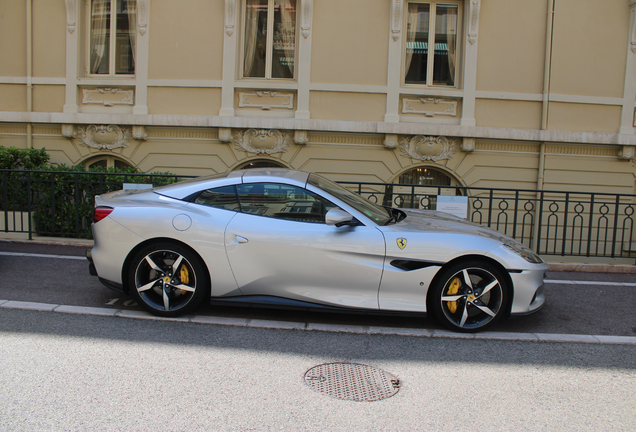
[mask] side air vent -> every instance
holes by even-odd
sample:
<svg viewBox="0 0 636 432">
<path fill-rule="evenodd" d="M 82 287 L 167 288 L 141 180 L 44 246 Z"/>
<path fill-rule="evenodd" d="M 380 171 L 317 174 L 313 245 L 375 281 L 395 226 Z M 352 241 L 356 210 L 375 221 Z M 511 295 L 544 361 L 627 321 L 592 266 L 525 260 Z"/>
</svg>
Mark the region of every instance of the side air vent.
<svg viewBox="0 0 636 432">
<path fill-rule="evenodd" d="M 423 261 L 413 260 L 393 260 L 390 264 L 395 267 L 405 271 L 413 271 L 432 266 L 437 266 L 441 265 L 437 263 Z"/>
</svg>

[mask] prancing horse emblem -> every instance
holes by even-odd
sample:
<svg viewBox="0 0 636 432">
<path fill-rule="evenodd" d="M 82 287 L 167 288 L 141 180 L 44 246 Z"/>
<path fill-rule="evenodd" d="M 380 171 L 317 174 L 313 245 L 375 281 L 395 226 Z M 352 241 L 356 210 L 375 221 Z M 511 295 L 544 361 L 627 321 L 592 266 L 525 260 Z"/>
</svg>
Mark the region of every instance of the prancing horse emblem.
<svg viewBox="0 0 636 432">
<path fill-rule="evenodd" d="M 407 243 L 407 240 L 404 238 L 398 238 L 397 240 L 397 244 L 400 249 L 402 250 L 406 247 Z"/>
</svg>

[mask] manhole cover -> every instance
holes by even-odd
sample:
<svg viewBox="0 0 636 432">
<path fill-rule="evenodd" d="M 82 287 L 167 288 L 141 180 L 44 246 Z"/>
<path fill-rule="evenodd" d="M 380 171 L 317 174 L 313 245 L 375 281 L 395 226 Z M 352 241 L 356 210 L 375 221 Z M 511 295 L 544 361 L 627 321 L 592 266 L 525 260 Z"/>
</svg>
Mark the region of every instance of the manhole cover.
<svg viewBox="0 0 636 432">
<path fill-rule="evenodd" d="M 347 363 L 329 363 L 316 366 L 308 370 L 305 374 L 305 383 L 315 391 L 340 399 L 358 401 L 375 401 L 384 399 L 392 396 L 398 392 L 400 384 L 396 377 L 382 370 L 367 365 Z"/>
</svg>

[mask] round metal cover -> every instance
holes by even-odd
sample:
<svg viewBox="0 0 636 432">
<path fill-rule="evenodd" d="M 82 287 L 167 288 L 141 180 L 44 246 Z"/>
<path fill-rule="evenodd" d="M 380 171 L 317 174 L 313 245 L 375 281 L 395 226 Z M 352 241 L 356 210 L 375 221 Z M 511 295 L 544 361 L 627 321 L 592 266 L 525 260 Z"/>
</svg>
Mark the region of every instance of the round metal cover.
<svg viewBox="0 0 636 432">
<path fill-rule="evenodd" d="M 329 363 L 316 366 L 308 370 L 305 374 L 305 383 L 314 390 L 339 399 L 357 401 L 375 401 L 384 399 L 392 396 L 398 392 L 400 384 L 398 379 L 393 375 L 382 370 L 367 365 L 347 363 Z"/>
</svg>

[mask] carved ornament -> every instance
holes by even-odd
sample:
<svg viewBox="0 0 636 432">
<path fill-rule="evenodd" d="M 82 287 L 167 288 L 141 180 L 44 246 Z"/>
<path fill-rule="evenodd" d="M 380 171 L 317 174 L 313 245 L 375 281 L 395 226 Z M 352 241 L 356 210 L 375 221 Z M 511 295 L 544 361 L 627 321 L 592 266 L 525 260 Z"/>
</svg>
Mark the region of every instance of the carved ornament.
<svg viewBox="0 0 636 432">
<path fill-rule="evenodd" d="M 389 149 L 394 149 L 398 147 L 398 135 L 394 134 L 386 134 L 385 137 L 384 142 L 384 146 Z"/>
<path fill-rule="evenodd" d="M 478 34 L 479 18 L 480 0 L 470 0 L 469 7 L 469 12 L 468 35 L 468 39 L 471 45 L 475 43 Z"/>
<path fill-rule="evenodd" d="M 475 144 L 476 142 L 475 138 L 472 138 L 464 137 L 461 143 L 460 147 L 461 151 L 466 152 L 473 152 L 475 149 Z"/>
<path fill-rule="evenodd" d="M 232 142 L 232 129 L 230 128 L 219 128 L 218 131 L 218 135 L 219 141 L 224 143 L 228 143 Z"/>
<path fill-rule="evenodd" d="M 400 36 L 402 27 L 402 12 L 403 4 L 402 0 L 392 0 L 391 5 L 391 35 L 394 41 L 398 40 Z"/>
<path fill-rule="evenodd" d="M 301 33 L 305 39 L 309 36 L 312 21 L 313 9 L 313 0 L 301 0 Z"/>
<path fill-rule="evenodd" d="M 437 115 L 442 115 L 456 117 L 457 113 L 457 101 L 431 98 L 424 98 L 410 99 L 404 98 L 402 106 L 402 114 L 422 114 L 427 117 L 434 117 Z"/>
<path fill-rule="evenodd" d="M 233 140 L 237 150 L 258 154 L 272 154 L 286 152 L 288 147 L 293 143 L 293 136 L 291 132 L 283 131 L 274 129 L 270 130 L 264 129 L 249 129 L 244 131 L 238 130 L 234 131 L 234 136 Z"/>
<path fill-rule="evenodd" d="M 456 145 L 457 139 L 454 139 L 441 136 L 437 137 L 416 135 L 411 137 L 405 137 L 401 138 L 401 143 L 400 147 L 402 156 L 423 161 L 436 161 L 440 160 L 451 159 L 456 150 Z"/>
<path fill-rule="evenodd" d="M 636 156 L 636 147 L 634 146 L 624 145 L 626 146 L 622 146 L 622 148 L 618 153 L 618 158 L 621 160 L 633 160 Z"/>
<path fill-rule="evenodd" d="M 74 32 L 76 25 L 76 20 L 77 0 L 65 0 L 66 7 L 67 21 L 67 28 L 70 34 Z"/>
<path fill-rule="evenodd" d="M 147 30 L 149 4 L 148 6 L 149 0 L 137 0 L 137 12 L 138 16 L 137 17 L 139 33 L 143 36 Z"/>
<path fill-rule="evenodd" d="M 225 0 L 225 31 L 228 36 L 232 36 L 234 32 L 236 18 L 236 0 Z"/>
<path fill-rule="evenodd" d="M 127 127 L 122 127 L 115 125 L 91 125 L 87 126 L 78 126 L 75 136 L 79 139 L 79 144 L 83 146 L 99 150 L 109 149 L 110 150 L 123 147 L 128 147 L 128 142 L 131 137 L 131 128 Z"/>
<path fill-rule="evenodd" d="M 118 88 L 97 88 L 93 89 L 82 89 L 83 99 L 83 104 L 97 104 L 109 107 L 116 105 L 134 105 L 134 90 L 126 90 Z"/>
<path fill-rule="evenodd" d="M 256 91 L 254 92 L 239 92 L 239 108 L 260 108 L 261 110 L 282 109 L 294 109 L 294 93 L 286 93 L 266 91 Z"/>
<path fill-rule="evenodd" d="M 296 130 L 294 133 L 294 142 L 299 145 L 306 145 L 308 142 L 308 135 L 307 131 L 303 130 Z"/>
</svg>

